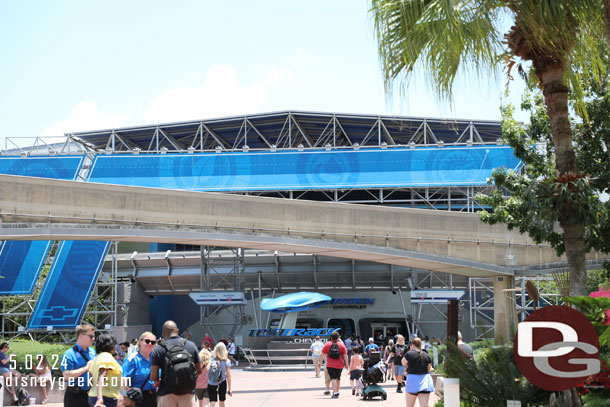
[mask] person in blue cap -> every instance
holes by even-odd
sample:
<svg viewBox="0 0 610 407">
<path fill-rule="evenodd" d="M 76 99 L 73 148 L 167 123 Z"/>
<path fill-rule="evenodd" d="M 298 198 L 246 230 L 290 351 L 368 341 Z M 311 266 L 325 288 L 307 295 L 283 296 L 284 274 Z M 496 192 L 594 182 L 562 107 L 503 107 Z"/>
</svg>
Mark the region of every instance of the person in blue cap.
<svg viewBox="0 0 610 407">
<path fill-rule="evenodd" d="M 126 358 L 123 364 L 123 377 L 127 377 L 131 379 L 131 389 L 140 389 L 142 394 L 142 400 L 138 405 L 146 407 L 157 407 L 156 392 L 157 390 L 153 382 L 150 378 L 150 370 L 151 366 L 150 359 L 150 355 L 156 344 L 156 336 L 150 332 L 145 332 L 140 335 L 137 344 L 137 350 Z"/>
<path fill-rule="evenodd" d="M 95 328 L 87 324 L 81 324 L 76 327 L 76 344 L 71 348 L 64 352 L 61 360 L 60 367 L 63 377 L 66 382 L 66 389 L 64 395 L 64 407 L 89 407 L 88 396 L 90 376 L 89 370 L 93 360 L 97 356 L 93 346 L 95 338 Z"/>
</svg>

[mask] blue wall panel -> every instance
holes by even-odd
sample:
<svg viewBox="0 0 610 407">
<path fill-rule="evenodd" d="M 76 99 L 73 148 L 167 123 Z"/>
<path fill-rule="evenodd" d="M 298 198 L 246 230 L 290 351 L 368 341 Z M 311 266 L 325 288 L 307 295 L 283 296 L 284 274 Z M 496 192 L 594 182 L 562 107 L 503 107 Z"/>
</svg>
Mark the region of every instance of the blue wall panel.
<svg viewBox="0 0 610 407">
<path fill-rule="evenodd" d="M 80 155 L 78 156 L 57 156 L 51 157 L 47 156 L 39 157 L 0 157 L 0 174 L 26 176 L 48 178 L 68 180 L 75 180 L 80 169 L 84 156 Z"/>
<path fill-rule="evenodd" d="M 50 241 L 5 241 L 0 243 L 0 295 L 16 295 L 31 294 L 48 253 L 51 243 Z"/>
<path fill-rule="evenodd" d="M 97 155 L 90 173 L 89 181 L 94 182 L 197 191 L 287 190 L 335 189 L 472 185 L 484 185 L 495 167 L 517 168 L 521 165 L 509 146 L 461 147 L 432 147 L 348 150 L 229 153 L 218 154 L 214 153 L 167 155 Z"/>
<path fill-rule="evenodd" d="M 45 329 L 48 325 L 57 328 L 73 328 L 80 322 L 91 292 L 94 287 L 111 242 L 89 241 L 63 241 L 59 248 L 44 286 L 28 324 L 28 329 Z"/>
</svg>

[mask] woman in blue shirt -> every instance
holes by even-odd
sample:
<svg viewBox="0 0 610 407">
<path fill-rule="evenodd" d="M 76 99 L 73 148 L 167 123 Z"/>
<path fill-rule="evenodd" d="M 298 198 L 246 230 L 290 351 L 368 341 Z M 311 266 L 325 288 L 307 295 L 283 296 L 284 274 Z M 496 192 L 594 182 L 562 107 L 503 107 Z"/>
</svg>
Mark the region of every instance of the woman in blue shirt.
<svg viewBox="0 0 610 407">
<path fill-rule="evenodd" d="M 13 401 L 16 402 L 17 400 L 16 393 L 15 389 L 20 380 L 21 375 L 18 371 L 10 369 L 10 357 L 15 355 L 13 354 L 7 355 L 7 352 L 9 352 L 9 342 L 5 342 L 0 345 L 0 373 L 4 378 L 4 382 L 6 385 L 10 385 L 11 392 L 13 397 Z"/>
<path fill-rule="evenodd" d="M 141 389 L 143 396 L 143 400 L 140 406 L 145 407 L 157 407 L 156 394 L 156 388 L 152 380 L 150 380 L 150 355 L 156 344 L 156 338 L 154 334 L 150 332 L 145 332 L 140 335 L 137 346 L 137 351 L 131 354 L 123 363 L 123 377 L 129 377 L 131 380 L 131 387 Z"/>
</svg>

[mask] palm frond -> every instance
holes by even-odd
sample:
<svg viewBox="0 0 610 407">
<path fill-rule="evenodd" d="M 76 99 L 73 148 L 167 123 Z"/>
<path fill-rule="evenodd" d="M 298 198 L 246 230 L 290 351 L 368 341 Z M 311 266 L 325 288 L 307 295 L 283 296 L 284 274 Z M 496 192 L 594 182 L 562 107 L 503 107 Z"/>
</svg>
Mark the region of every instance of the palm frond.
<svg viewBox="0 0 610 407">
<path fill-rule="evenodd" d="M 497 75 L 502 48 L 500 34 L 496 26 L 498 9 L 493 7 L 494 1 L 473 0 L 469 1 L 439 0 L 373 0 L 371 10 L 374 20 L 380 59 L 387 94 L 391 94 L 396 86 L 401 93 L 406 93 L 408 82 L 420 69 L 427 74 L 429 83 L 441 99 L 450 99 L 452 94 L 452 86 L 459 72 L 474 74 L 480 77 L 487 74 Z"/>
</svg>

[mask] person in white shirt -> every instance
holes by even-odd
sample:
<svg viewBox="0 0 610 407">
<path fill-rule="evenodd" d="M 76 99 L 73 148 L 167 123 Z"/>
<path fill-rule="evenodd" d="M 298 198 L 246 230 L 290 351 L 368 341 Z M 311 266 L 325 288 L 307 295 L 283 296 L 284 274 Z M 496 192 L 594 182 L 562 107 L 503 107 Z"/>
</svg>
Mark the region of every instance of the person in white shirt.
<svg viewBox="0 0 610 407">
<path fill-rule="evenodd" d="M 310 347 L 311 352 L 315 370 L 316 377 L 320 377 L 320 371 L 321 363 L 320 365 L 321 356 L 321 352 L 324 346 L 324 345 L 321 341 L 319 336 L 316 336 L 314 341 Z"/>
<path fill-rule="evenodd" d="M 239 363 L 236 359 L 236 346 L 234 342 L 232 337 L 228 337 L 228 344 L 227 349 L 228 353 L 228 357 L 234 366 L 238 366 L 238 362 Z"/>
</svg>

